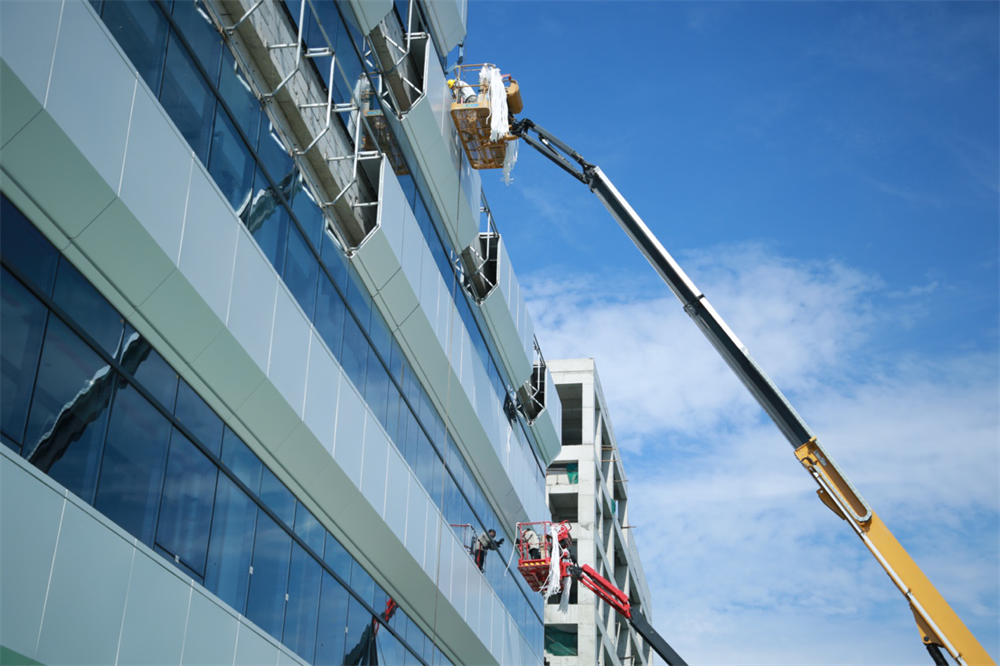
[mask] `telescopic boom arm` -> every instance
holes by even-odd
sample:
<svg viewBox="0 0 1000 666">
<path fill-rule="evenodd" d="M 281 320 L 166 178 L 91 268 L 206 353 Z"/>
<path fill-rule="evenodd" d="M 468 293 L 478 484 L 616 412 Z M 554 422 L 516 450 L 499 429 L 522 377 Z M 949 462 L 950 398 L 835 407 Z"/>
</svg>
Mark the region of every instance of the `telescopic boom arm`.
<svg viewBox="0 0 1000 666">
<path fill-rule="evenodd" d="M 519 553 L 518 568 L 532 589 L 550 595 L 548 584 L 557 563 L 560 582 L 572 578 L 591 591 L 627 620 L 632 627 L 665 662 L 669 666 L 688 666 L 678 654 L 644 617 L 637 607 L 633 607 L 627 594 L 601 575 L 591 566 L 578 563 L 572 554 L 572 543 L 569 521 L 563 521 L 556 526 L 544 521 L 540 523 L 519 523 L 517 529 L 519 536 L 516 547 Z M 547 535 L 551 531 L 552 538 L 543 542 L 538 539 L 536 529 L 540 524 Z M 557 541 L 559 548 L 551 549 Z M 529 535 L 536 535 L 533 540 Z"/>
<path fill-rule="evenodd" d="M 636 631 L 665 662 L 669 666 L 688 666 L 682 658 L 652 626 L 641 613 L 632 608 L 627 596 L 590 566 L 585 564 L 581 566 L 574 563 L 566 567 L 566 573 L 591 590 L 610 605 L 620 614 L 625 617 Z"/>
<path fill-rule="evenodd" d="M 586 161 L 578 153 L 554 136 L 528 119 L 520 119 L 511 124 L 511 133 L 523 140 L 588 187 L 594 192 L 682 303 L 683 308 L 778 427 L 792 446 L 799 461 L 819 485 L 818 496 L 828 508 L 847 522 L 908 600 L 926 648 L 938 666 L 947 663 L 941 653 L 943 647 L 959 664 L 973 666 L 996 666 L 989 655 L 825 451 L 807 425 L 755 361 L 744 346 L 600 169 Z"/>
</svg>

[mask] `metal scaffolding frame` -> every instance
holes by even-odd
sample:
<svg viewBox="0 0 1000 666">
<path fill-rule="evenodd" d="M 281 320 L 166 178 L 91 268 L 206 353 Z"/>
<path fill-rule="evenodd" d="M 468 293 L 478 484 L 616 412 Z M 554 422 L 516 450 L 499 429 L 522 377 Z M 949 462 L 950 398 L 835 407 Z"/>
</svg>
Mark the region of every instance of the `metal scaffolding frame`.
<svg viewBox="0 0 1000 666">
<path fill-rule="evenodd" d="M 426 95 L 424 62 L 415 63 L 421 75 L 421 81 L 415 82 L 403 74 L 400 67 L 410 55 L 415 55 L 417 47 L 422 45 L 424 54 L 426 57 L 426 47 L 430 39 L 429 33 L 424 30 L 414 30 L 414 22 L 420 18 L 416 0 L 408 0 L 406 22 L 403 26 L 403 44 L 399 44 L 389 35 L 387 30 L 382 30 L 382 38 L 398 55 L 390 54 L 391 65 L 387 67 L 381 60 L 369 34 L 365 39 L 366 49 L 363 55 L 371 68 L 376 69 L 385 77 L 398 77 L 403 86 L 413 90 L 417 96 L 412 102 L 408 100 L 399 100 L 391 85 L 387 85 L 379 93 L 381 99 L 388 103 L 393 112 L 399 120 L 403 119 L 408 111 L 418 104 Z M 379 62 L 372 62 L 372 56 Z M 385 25 L 384 19 L 381 25 Z"/>
<path fill-rule="evenodd" d="M 362 150 L 360 138 L 366 129 L 369 135 L 374 136 L 360 112 L 359 85 L 351 85 L 338 61 L 336 51 L 323 25 L 313 0 L 303 0 L 300 7 L 295 41 L 265 45 L 269 53 L 282 50 L 294 50 L 293 65 L 285 73 L 280 70 L 280 59 L 272 59 L 271 63 L 282 78 L 273 89 L 265 90 L 265 84 L 255 75 L 242 49 L 233 47 L 233 39 L 239 27 L 264 5 L 270 5 L 276 13 L 284 12 L 274 0 L 258 0 L 237 20 L 228 26 L 214 3 L 207 3 L 215 22 L 237 60 L 254 94 L 263 104 L 278 136 L 302 177 L 312 198 L 323 211 L 326 229 L 348 257 L 362 244 L 352 244 L 345 236 L 332 209 L 359 180 L 359 167 L 364 161 L 382 159 L 381 150 Z M 307 88 L 316 86 L 325 89 L 325 98 L 312 101 L 295 102 L 299 111 L 318 110 L 323 114 L 322 127 L 306 146 L 297 146 L 277 119 L 284 115 L 274 107 L 277 103 L 277 96 L 292 80 L 296 74 L 303 74 L 303 63 L 329 57 L 328 85 L 319 76 L 317 81 L 307 81 Z M 353 129 L 351 137 L 353 149 L 340 155 L 324 155 L 323 159 L 328 164 L 351 161 L 350 177 L 333 199 L 328 200 L 323 196 L 324 190 L 316 180 L 305 158 L 332 129 L 334 114 L 351 114 L 347 125 Z M 304 32 L 307 7 L 320 32 L 325 45 L 311 47 L 305 43 Z M 333 101 L 333 83 L 338 74 L 353 92 L 349 102 L 337 103 Z M 350 204 L 353 209 L 377 207 L 379 203 L 377 198 L 373 201 L 355 201 Z M 363 73 L 362 78 L 367 84 L 367 76 Z"/>
</svg>

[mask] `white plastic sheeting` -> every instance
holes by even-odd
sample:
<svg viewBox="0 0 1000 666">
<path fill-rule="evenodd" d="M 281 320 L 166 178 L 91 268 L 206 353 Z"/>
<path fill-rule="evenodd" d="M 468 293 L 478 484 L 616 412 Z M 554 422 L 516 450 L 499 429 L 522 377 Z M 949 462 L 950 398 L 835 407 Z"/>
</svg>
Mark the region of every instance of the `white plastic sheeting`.
<svg viewBox="0 0 1000 666">
<path fill-rule="evenodd" d="M 518 140 L 514 139 L 506 143 L 506 146 L 502 177 L 503 182 L 508 186 L 512 181 L 511 172 L 517 160 L 518 154 Z"/>
<path fill-rule="evenodd" d="M 561 582 L 561 572 L 562 550 L 559 540 L 559 524 L 553 524 L 550 530 L 552 542 L 550 556 L 549 574 L 544 585 L 540 591 L 544 598 L 549 598 L 560 593 L 562 589 Z"/>
<path fill-rule="evenodd" d="M 500 72 L 495 66 L 485 65 L 480 72 L 480 85 L 487 88 L 488 94 L 487 101 L 490 112 L 490 120 L 491 128 L 490 141 L 496 141 L 501 140 L 509 136 L 508 110 L 505 90 Z"/>
<path fill-rule="evenodd" d="M 501 141 L 510 137 L 509 114 L 507 103 L 506 92 L 499 69 L 491 65 L 485 65 L 480 72 L 480 83 L 487 91 L 487 102 L 490 112 L 491 141 Z M 518 147 L 517 140 L 506 141 L 502 179 L 504 183 L 509 185 L 512 181 L 511 172 L 517 160 Z"/>
</svg>

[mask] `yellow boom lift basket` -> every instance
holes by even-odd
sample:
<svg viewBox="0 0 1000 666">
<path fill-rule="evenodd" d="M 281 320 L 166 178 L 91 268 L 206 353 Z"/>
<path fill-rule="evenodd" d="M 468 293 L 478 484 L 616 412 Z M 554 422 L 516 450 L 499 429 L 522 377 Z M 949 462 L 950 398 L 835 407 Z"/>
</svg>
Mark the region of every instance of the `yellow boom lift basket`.
<svg viewBox="0 0 1000 666">
<path fill-rule="evenodd" d="M 489 83 L 480 79 L 480 71 L 485 65 L 459 65 L 454 71 L 454 78 L 448 81 L 452 95 L 451 114 L 470 164 L 475 169 L 503 169 L 507 142 L 517 138 L 510 135 L 491 141 L 491 110 L 489 104 Z M 509 116 L 519 112 L 523 109 L 518 83 L 508 75 L 503 76 Z"/>
</svg>

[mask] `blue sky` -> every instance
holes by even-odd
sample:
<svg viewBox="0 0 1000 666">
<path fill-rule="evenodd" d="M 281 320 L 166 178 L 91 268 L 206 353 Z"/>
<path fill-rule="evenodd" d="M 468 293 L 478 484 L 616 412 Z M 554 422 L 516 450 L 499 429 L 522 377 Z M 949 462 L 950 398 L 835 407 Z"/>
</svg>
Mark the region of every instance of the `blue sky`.
<svg viewBox="0 0 1000 666">
<path fill-rule="evenodd" d="M 466 62 L 493 62 L 520 82 L 528 116 L 600 166 L 688 272 L 988 651 L 1000 659 L 1000 137 L 1000 3 L 911 2 L 475 2 L 470 2 Z M 815 486 L 795 460 L 790 447 L 723 364 L 593 194 L 524 145 L 510 187 L 499 182 L 499 172 L 483 172 L 486 194 L 526 292 L 540 343 L 547 357 L 595 357 L 630 483 L 630 518 L 654 599 L 653 623 L 691 664 L 929 664 L 905 601 L 858 540 L 814 496 Z"/>
</svg>

